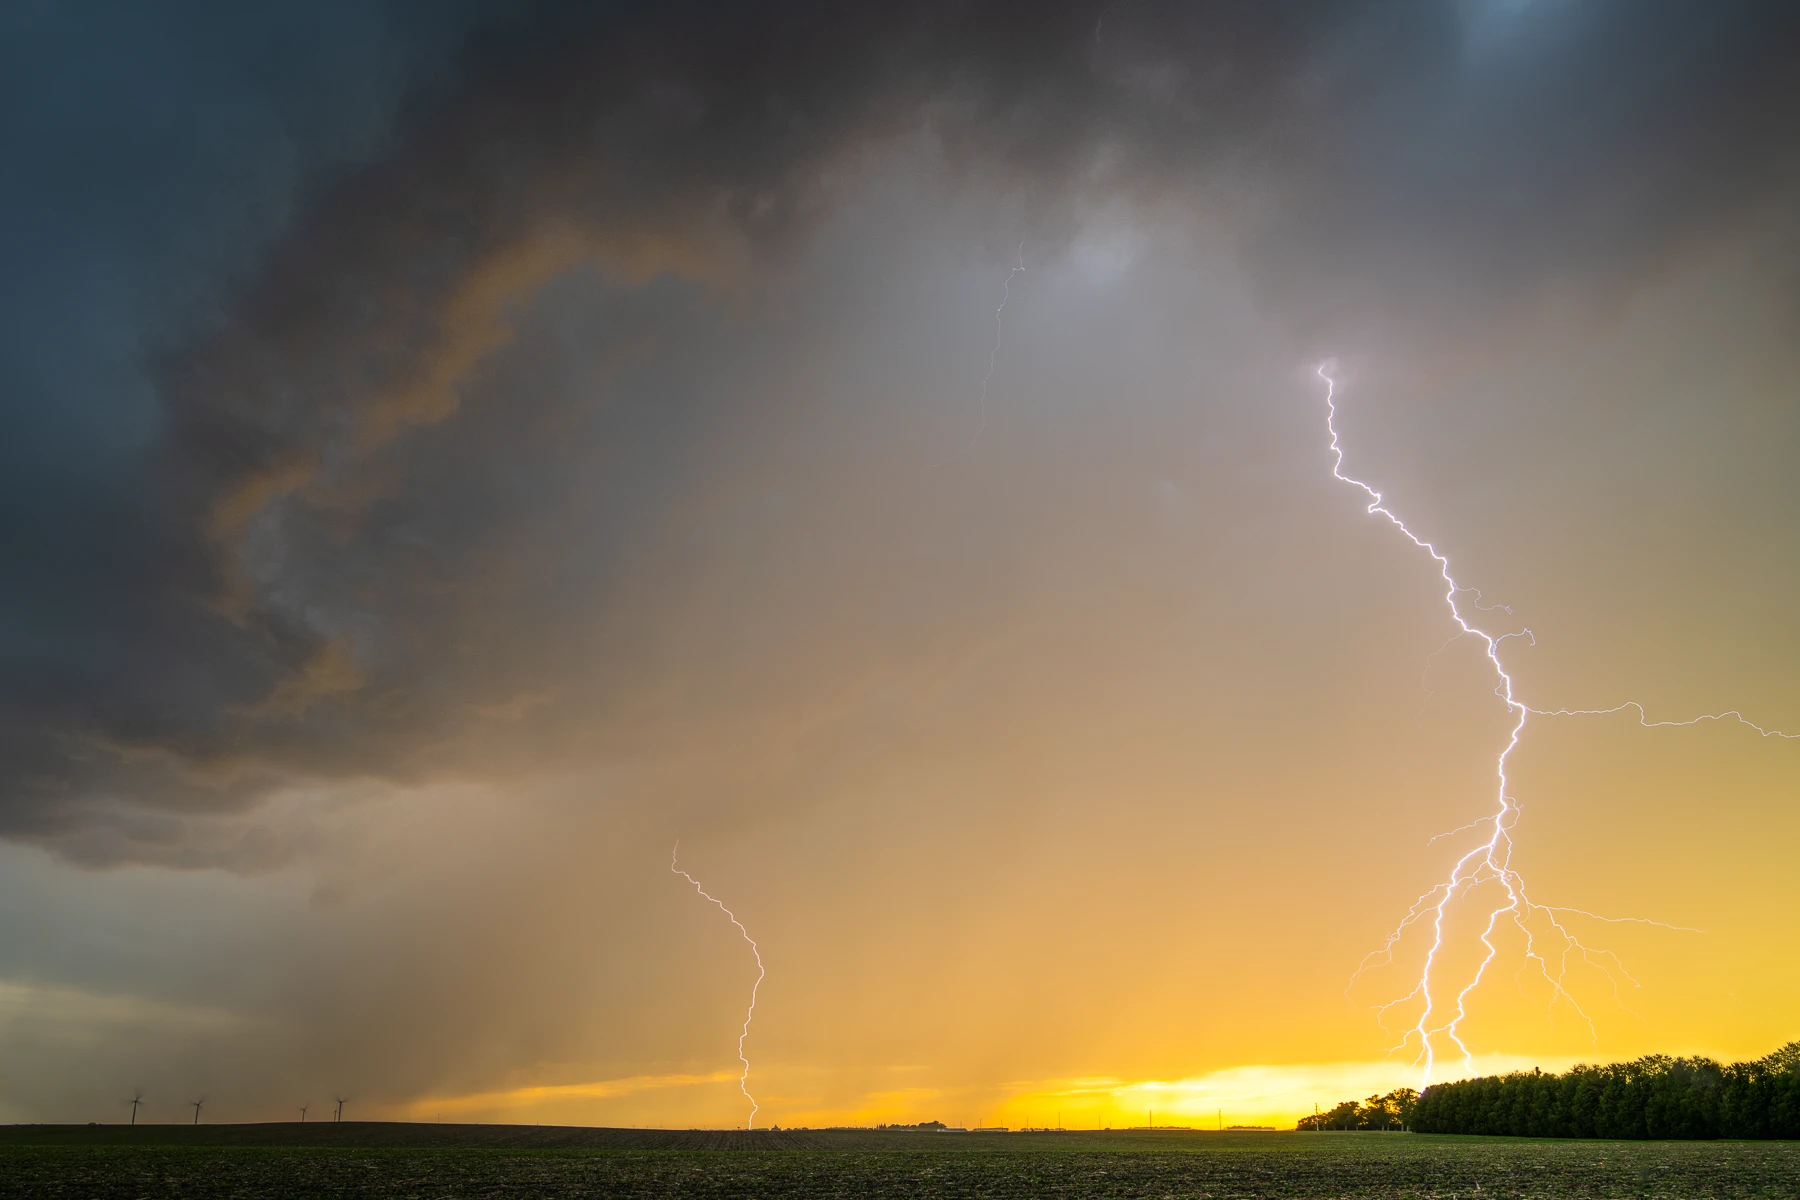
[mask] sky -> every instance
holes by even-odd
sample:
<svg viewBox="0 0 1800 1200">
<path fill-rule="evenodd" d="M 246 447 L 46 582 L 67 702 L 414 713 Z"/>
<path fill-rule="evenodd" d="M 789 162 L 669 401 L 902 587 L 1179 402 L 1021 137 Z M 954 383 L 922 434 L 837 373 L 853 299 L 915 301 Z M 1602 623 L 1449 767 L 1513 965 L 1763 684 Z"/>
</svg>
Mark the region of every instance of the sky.
<svg viewBox="0 0 1800 1200">
<path fill-rule="evenodd" d="M 346 1098 L 346 1117 L 729 1127 L 941 1120 L 956 1124 L 1286 1123 L 1318 1104 L 1487 1071 L 1658 1054 L 1755 1057 L 1800 1036 L 1792 847 L 1800 836 L 1800 12 L 1782 3 L 98 3 L 8 5 L 0 16 L 0 1121 L 314 1119 Z M 1470 877 L 1434 922 L 1391 935 L 1457 862 L 1493 836 L 1508 711 L 1481 637 L 1456 637 L 1437 564 L 1333 473 L 1325 368 L 1345 473 L 1446 556 L 1523 705 L 1636 713 L 1530 719 L 1507 761 L 1508 878 L 1541 907 L 1490 918 L 1504 881 Z M 670 869 L 677 863 L 744 923 L 766 971 L 739 1051 L 758 958 L 721 911 Z"/>
</svg>

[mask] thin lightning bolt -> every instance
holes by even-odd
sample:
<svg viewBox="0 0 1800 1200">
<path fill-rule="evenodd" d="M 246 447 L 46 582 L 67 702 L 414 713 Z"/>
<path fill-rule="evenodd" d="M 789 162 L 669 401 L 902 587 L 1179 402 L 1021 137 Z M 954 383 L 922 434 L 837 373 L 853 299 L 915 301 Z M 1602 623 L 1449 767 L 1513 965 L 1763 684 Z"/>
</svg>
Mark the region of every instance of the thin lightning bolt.
<svg viewBox="0 0 1800 1200">
<path fill-rule="evenodd" d="M 1505 605 L 1484 605 L 1480 591 L 1457 583 L 1447 558 L 1384 505 L 1382 494 L 1367 483 L 1342 473 L 1344 457 L 1336 427 L 1335 383 L 1325 363 L 1315 372 L 1326 384 L 1327 423 L 1335 478 L 1360 490 L 1368 497 L 1367 513 L 1381 515 L 1436 562 L 1445 587 L 1445 601 L 1460 634 L 1480 639 L 1498 682 L 1495 690 L 1514 719 L 1506 745 L 1496 760 L 1496 806 L 1489 815 L 1430 840 L 1477 828 L 1489 831 L 1484 840 L 1456 861 L 1448 876 L 1417 899 L 1380 948 L 1363 959 L 1350 983 L 1371 967 L 1392 962 L 1393 949 L 1411 927 L 1425 921 L 1432 930 L 1432 942 L 1415 987 L 1403 997 L 1375 1007 L 1384 1030 L 1389 1009 L 1417 1001 L 1422 1006 L 1416 1023 L 1401 1035 L 1396 1051 L 1415 1041 L 1425 1083 L 1430 1081 L 1435 1063 L 1434 1036 L 1446 1036 L 1462 1055 L 1465 1068 L 1472 1070 L 1472 1054 L 1457 1030 L 1466 1018 L 1467 999 L 1481 983 L 1498 952 L 1492 937 L 1503 921 L 1509 921 L 1526 937 L 1525 955 L 1551 987 L 1551 1005 L 1562 998 L 1596 1034 L 1594 1022 L 1564 986 L 1572 955 L 1609 976 L 1617 999 L 1619 978 L 1638 986 L 1615 954 L 1585 946 L 1558 918 L 1565 913 L 1604 922 L 1644 924 L 1681 932 L 1701 931 L 1642 918 L 1613 918 L 1571 908 L 1534 904 L 1521 877 L 1511 868 L 1512 832 L 1521 810 L 1509 791 L 1507 764 L 1531 716 L 1605 716 L 1634 709 L 1644 727 L 1692 726 L 1702 722 L 1734 720 L 1764 736 L 1788 739 L 1800 736 L 1762 727 L 1735 710 L 1678 721 L 1652 721 L 1636 701 L 1600 710 L 1540 709 L 1527 706 L 1515 696 L 1514 680 L 1501 662 L 1500 647 L 1508 638 L 1523 637 L 1535 642 L 1529 629 L 1494 636 L 1471 623 L 1464 610 L 1512 613 Z M 1490 911 L 1479 938 L 1485 951 L 1473 974 L 1446 1004 L 1434 986 L 1434 973 L 1445 942 L 1445 920 L 1454 902 L 1480 885 L 1498 883 L 1505 899 Z M 1540 938 L 1551 946 L 1540 952 Z"/>
<path fill-rule="evenodd" d="M 678 841 L 672 850 L 670 870 L 691 884 L 700 897 L 718 907 L 738 929 L 751 948 L 759 972 L 753 986 L 748 1008 L 738 1041 L 738 1056 L 742 1065 L 739 1089 L 752 1106 L 747 1127 L 753 1129 L 759 1106 L 747 1086 L 751 1067 L 744 1048 L 753 1018 L 758 991 L 766 973 L 757 944 L 737 916 L 721 902 L 706 892 L 700 883 L 677 866 Z"/>
</svg>

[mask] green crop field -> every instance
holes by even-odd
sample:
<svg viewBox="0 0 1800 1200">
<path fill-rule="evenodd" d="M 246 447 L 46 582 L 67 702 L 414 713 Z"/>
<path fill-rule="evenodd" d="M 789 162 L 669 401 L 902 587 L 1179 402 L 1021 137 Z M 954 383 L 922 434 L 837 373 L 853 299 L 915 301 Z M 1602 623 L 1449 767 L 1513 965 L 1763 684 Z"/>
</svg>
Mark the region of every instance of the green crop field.
<svg viewBox="0 0 1800 1200">
<path fill-rule="evenodd" d="M 1165 1132 L 974 1134 L 856 1131 L 730 1132 L 322 1123 L 200 1127 L 16 1127 L 0 1130 L 0 1196 L 83 1198 L 212 1197 L 1054 1197 L 1434 1197 L 1482 1200 L 1489 1197 L 1800 1197 L 1800 1142 L 1619 1142 L 1427 1137 L 1418 1135 Z"/>
</svg>

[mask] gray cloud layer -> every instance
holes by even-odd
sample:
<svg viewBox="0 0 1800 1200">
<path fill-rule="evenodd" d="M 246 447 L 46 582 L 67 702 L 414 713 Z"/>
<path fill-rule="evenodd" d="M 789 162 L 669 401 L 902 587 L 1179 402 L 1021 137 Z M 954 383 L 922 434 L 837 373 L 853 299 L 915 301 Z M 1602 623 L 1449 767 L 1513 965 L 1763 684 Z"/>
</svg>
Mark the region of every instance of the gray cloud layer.
<svg viewBox="0 0 1800 1200">
<path fill-rule="evenodd" d="M 696 540 L 754 551 L 759 517 L 721 489 L 736 461 L 792 434 L 796 411 L 762 339 L 781 325 L 786 271 L 829 217 L 894 155 L 1010 197 L 1037 246 L 1066 245 L 1082 204 L 1179 202 L 1230 230 L 1262 300 L 1309 347 L 1354 330 L 1453 340 L 1545 288 L 1603 303 L 1688 250 L 1791 199 L 1800 91 L 1787 57 L 1800 21 L 1790 5 L 1164 4 L 643 6 L 499 16 L 478 6 L 187 7 L 148 26 L 125 10 L 16 9 L 7 20 L 8 156 L 5 313 L 4 614 L 0 618 L 0 832 L 91 862 L 278 864 L 292 846 L 208 842 L 191 823 L 309 780 L 503 778 L 624 759 L 701 726 L 765 749 L 781 733 L 756 715 L 823 702 L 809 667 L 706 641 L 708 628 L 755 632 L 755 618 L 694 596 Z M 820 635 L 857 672 L 932 657 L 934 634 L 899 601 Z"/>
</svg>

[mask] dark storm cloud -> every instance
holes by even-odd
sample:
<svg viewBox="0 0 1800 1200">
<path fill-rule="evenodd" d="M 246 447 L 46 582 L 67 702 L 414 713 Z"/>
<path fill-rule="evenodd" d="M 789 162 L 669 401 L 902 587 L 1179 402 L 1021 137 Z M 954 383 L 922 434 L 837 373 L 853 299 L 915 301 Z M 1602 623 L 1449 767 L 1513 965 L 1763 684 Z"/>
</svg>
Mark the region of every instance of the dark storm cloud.
<svg viewBox="0 0 1800 1200">
<path fill-rule="evenodd" d="M 123 11 L 14 10 L 10 82 L 6 241 L 17 268 L 6 291 L 5 621 L 0 630 L 0 834 L 45 841 L 86 860 L 277 862 L 281 851 L 256 844 L 193 849 L 187 816 L 236 810 L 287 781 L 364 776 L 408 781 L 603 754 L 628 733 L 658 683 L 636 640 L 605 621 L 670 509 L 705 468 L 693 446 L 738 403 L 717 350 L 753 324 L 758 290 L 846 190 L 862 156 L 923 139 L 956 169 L 1017 188 L 1030 220 L 1054 242 L 1079 195 L 1109 192 L 1214 211 L 1237 232 L 1265 298 L 1305 335 L 1365 320 L 1454 330 L 1550 283 L 1618 291 L 1693 243 L 1768 208 L 1791 182 L 1797 90 L 1785 57 L 1797 30 L 1788 6 L 1154 4 L 537 6 L 502 21 L 478 7 L 188 8 L 150 24 Z"/>
<path fill-rule="evenodd" d="M 1273 295 L 1303 323 L 1340 324 L 1359 306 L 1441 331 L 1488 319 L 1536 288 L 1559 287 L 1601 301 L 1668 267 L 1669 257 L 1772 212 L 1793 190 L 1800 93 L 1789 64 L 1800 21 L 1791 5 L 1566 4 L 1433 5 L 1437 13 L 1376 38 L 1350 33 L 1302 74 L 1305 115 L 1290 125 L 1298 137 L 1281 162 L 1275 214 L 1251 235 L 1251 253 Z"/>
<path fill-rule="evenodd" d="M 237 787 L 189 786 L 173 745 L 182 732 L 217 721 L 220 702 L 257 684 L 271 669 L 268 643 L 250 646 L 193 601 L 194 538 L 165 482 L 167 464 L 185 454 L 174 399 L 157 386 L 156 361 L 218 326 L 271 247 L 301 224 L 300 213 L 347 170 L 381 152 L 407 107 L 432 99 L 472 29 L 501 28 L 469 4 L 250 6 L 194 3 L 158 6 L 22 4 L 4 15 L 5 171 L 0 229 L 9 275 L 0 303 L 8 435 L 0 447 L 0 493 L 5 499 L 0 629 L 0 754 L 5 760 L 5 825 L 20 833 L 81 822 L 96 805 L 168 794 L 170 784 L 200 806 L 241 794 L 266 775 L 247 763 L 236 768 Z M 105 746 L 131 745 L 145 756 L 127 763 Z"/>
</svg>

